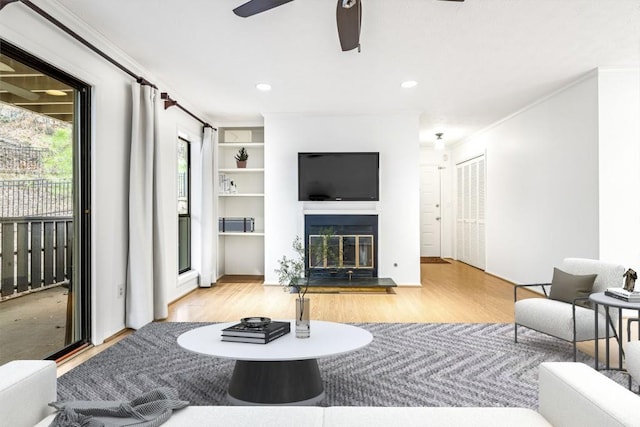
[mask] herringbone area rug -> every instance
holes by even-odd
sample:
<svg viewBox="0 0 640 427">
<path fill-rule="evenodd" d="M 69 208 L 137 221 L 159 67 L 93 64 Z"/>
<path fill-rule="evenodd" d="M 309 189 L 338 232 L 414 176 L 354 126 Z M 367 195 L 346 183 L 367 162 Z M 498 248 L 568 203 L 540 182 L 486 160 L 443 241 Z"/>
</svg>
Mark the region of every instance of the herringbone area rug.
<svg viewBox="0 0 640 427">
<path fill-rule="evenodd" d="M 354 324 L 372 332 L 374 339 L 370 345 L 354 353 L 318 360 L 327 394 L 322 406 L 509 406 L 537 408 L 537 367 L 543 361 L 572 361 L 572 348 L 570 344 L 524 328 L 519 329 L 519 344 L 513 343 L 513 324 L 358 323 Z M 176 338 L 185 331 L 206 324 L 200 323 L 151 323 L 58 379 L 58 395 L 60 400 L 128 400 L 155 387 L 168 386 L 177 388 L 181 399 L 190 401 L 192 405 L 225 405 L 227 388 L 233 368 L 233 362 L 188 352 L 177 345 Z M 607 372 L 618 382 L 626 386 L 626 376 L 617 372 Z M 580 353 L 578 360 L 593 366 L 593 358 Z"/>
</svg>

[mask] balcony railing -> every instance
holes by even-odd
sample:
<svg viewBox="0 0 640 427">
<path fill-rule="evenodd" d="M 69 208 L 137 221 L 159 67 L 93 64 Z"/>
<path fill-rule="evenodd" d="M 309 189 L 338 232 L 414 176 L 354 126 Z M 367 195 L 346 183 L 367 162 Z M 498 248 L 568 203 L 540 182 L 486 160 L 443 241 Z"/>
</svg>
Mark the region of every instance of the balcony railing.
<svg viewBox="0 0 640 427">
<path fill-rule="evenodd" d="M 3 299 L 52 285 L 65 282 L 70 280 L 72 269 L 73 227 L 72 217 L 23 217 L 19 218 L 0 218 L 0 294 Z"/>
<path fill-rule="evenodd" d="M 0 218 L 13 218 L 39 216 L 61 217 L 71 215 L 73 207 L 73 185 L 71 180 L 24 179 L 26 180 L 0 180 Z"/>
</svg>

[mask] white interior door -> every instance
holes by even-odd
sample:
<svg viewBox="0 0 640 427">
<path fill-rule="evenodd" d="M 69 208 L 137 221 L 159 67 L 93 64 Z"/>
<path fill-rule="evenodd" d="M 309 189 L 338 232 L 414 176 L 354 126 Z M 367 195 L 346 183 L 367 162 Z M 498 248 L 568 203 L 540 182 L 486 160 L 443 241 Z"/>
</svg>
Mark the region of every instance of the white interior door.
<svg viewBox="0 0 640 427">
<path fill-rule="evenodd" d="M 441 196 L 440 171 L 438 165 L 421 165 L 420 202 L 420 212 L 421 224 L 420 231 L 421 235 L 420 240 L 421 244 L 420 257 L 441 257 Z"/>
<path fill-rule="evenodd" d="M 484 234 L 485 218 L 484 214 L 485 188 L 485 160 L 482 156 L 457 165 L 456 177 L 457 193 L 456 234 L 456 247 L 457 259 L 481 269 L 485 269 L 485 238 Z"/>
</svg>

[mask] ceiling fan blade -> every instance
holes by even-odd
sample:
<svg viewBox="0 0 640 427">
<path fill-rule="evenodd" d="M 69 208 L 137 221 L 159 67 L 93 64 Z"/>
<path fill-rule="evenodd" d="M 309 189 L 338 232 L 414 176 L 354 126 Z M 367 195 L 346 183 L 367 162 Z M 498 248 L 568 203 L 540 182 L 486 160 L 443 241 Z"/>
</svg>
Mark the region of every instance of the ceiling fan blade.
<svg viewBox="0 0 640 427">
<path fill-rule="evenodd" d="M 247 2 L 234 9 L 233 12 L 238 16 L 246 18 L 279 6 L 294 0 L 251 0 Z"/>
<path fill-rule="evenodd" d="M 463 2 L 466 0 L 439 0 L 442 1 L 448 1 L 459 2 Z"/>
<path fill-rule="evenodd" d="M 1 10 L 6 6 L 9 4 L 13 3 L 19 0 L 0 0 L 0 10 Z"/>
<path fill-rule="evenodd" d="M 361 25 L 362 9 L 361 0 L 355 0 L 355 4 L 351 7 L 347 8 L 343 7 L 343 0 L 338 0 L 336 15 L 338 34 L 342 50 L 343 51 L 348 51 L 359 47 L 360 43 L 359 42 Z"/>
</svg>

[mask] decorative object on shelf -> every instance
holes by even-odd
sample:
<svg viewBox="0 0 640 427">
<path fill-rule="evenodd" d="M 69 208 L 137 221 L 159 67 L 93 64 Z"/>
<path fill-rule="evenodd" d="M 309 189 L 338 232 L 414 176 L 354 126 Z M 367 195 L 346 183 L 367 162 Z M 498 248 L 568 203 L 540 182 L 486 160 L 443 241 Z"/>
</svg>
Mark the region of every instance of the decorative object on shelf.
<svg viewBox="0 0 640 427">
<path fill-rule="evenodd" d="M 222 194 L 229 194 L 231 191 L 231 182 L 230 177 L 225 174 L 221 173 L 219 175 L 219 193 Z"/>
<path fill-rule="evenodd" d="M 239 193 L 236 182 L 230 178 L 230 177 L 223 173 L 219 173 L 219 194 L 237 194 Z"/>
<path fill-rule="evenodd" d="M 629 292 L 633 292 L 635 287 L 635 282 L 637 279 L 637 274 L 633 269 L 629 268 L 624 274 L 623 276 L 625 279 L 624 289 Z"/>
<path fill-rule="evenodd" d="M 219 217 L 219 232 L 255 232 L 255 218 L 251 217 Z"/>
<path fill-rule="evenodd" d="M 285 287 L 286 290 L 292 293 L 296 292 L 298 295 L 296 299 L 296 315 L 295 319 L 296 325 L 296 338 L 309 338 L 310 334 L 310 300 L 305 297 L 309 283 L 309 276 L 302 277 L 305 272 L 305 249 L 299 236 L 296 237 L 291 245 L 296 253 L 296 257 L 288 258 L 285 254 L 278 262 L 280 267 L 274 271 L 278 274 L 278 282 Z"/>
<path fill-rule="evenodd" d="M 235 156 L 237 168 L 246 168 L 246 164 L 249 156 L 245 148 L 246 147 L 241 147 L 238 152 Z"/>
</svg>

